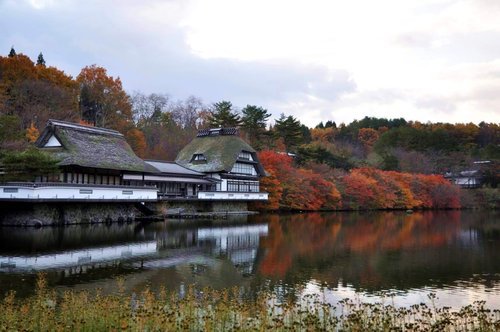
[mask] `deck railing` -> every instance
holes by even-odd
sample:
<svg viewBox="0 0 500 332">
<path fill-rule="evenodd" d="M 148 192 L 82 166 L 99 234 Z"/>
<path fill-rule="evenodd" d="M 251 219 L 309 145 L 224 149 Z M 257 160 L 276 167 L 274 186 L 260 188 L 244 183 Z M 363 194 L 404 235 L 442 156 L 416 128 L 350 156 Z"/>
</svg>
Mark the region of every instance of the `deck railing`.
<svg viewBox="0 0 500 332">
<path fill-rule="evenodd" d="M 132 189 L 156 189 L 155 186 L 136 186 L 121 184 L 123 185 L 101 184 L 88 184 L 80 183 L 58 182 L 0 182 L 0 187 L 4 187 L 8 186 L 19 187 L 38 188 L 43 187 L 86 187 L 109 188 L 119 188 L 126 187 Z"/>
</svg>

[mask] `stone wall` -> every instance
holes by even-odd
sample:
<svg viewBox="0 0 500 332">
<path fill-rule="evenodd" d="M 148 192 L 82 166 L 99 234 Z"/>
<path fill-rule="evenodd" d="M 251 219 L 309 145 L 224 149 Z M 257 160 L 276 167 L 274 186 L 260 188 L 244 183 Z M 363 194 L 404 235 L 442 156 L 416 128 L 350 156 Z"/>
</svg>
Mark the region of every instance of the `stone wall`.
<svg viewBox="0 0 500 332">
<path fill-rule="evenodd" d="M 11 204 L 7 207 L 3 206 L 0 211 L 0 224 L 12 226 L 32 226 L 61 225 L 112 222 L 133 221 L 138 213 L 133 204 L 127 203 L 105 204 L 107 203 L 38 203 L 37 204 L 27 203 Z"/>
<path fill-rule="evenodd" d="M 133 203 L 14 203 L 1 203 L 0 208 L 0 225 L 9 226 L 40 226 L 82 224 L 133 221 L 135 217 L 141 215 Z M 184 212 L 247 212 L 248 208 L 247 202 L 231 201 L 174 201 L 170 202 L 147 203 L 146 206 L 159 215 L 164 214 L 170 209 L 183 209 Z"/>
<path fill-rule="evenodd" d="M 159 203 L 158 201 L 156 210 L 160 213 L 165 213 L 169 209 L 182 209 L 186 212 L 248 212 L 248 206 L 247 202 L 235 201 L 164 201 Z"/>
</svg>

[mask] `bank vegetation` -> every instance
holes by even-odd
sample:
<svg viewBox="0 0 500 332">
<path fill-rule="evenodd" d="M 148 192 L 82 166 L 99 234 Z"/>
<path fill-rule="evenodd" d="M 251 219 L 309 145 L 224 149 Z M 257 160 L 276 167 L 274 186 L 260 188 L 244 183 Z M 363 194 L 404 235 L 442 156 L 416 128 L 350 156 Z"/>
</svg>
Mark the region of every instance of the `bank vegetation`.
<svg viewBox="0 0 500 332">
<path fill-rule="evenodd" d="M 297 301 L 289 301 L 282 299 L 275 293 L 260 293 L 255 299 L 243 299 L 238 289 L 217 291 L 208 289 L 200 290 L 191 287 L 184 296 L 163 290 L 156 294 L 148 290 L 138 294 L 126 294 L 122 287 L 118 294 L 104 295 L 98 291 L 94 293 L 69 291 L 59 294 L 47 288 L 43 276 L 38 279 L 36 295 L 23 299 L 17 299 L 14 292 L 8 293 L 0 304 L 0 330 L 5 331 L 178 331 L 363 331 L 497 331 L 500 327 L 500 310 L 489 310 L 484 302 L 478 301 L 457 310 L 436 306 L 434 295 L 429 295 L 429 304 L 421 303 L 405 308 L 382 302 L 374 304 L 345 299 L 333 306 L 317 296 L 308 295 Z"/>
</svg>

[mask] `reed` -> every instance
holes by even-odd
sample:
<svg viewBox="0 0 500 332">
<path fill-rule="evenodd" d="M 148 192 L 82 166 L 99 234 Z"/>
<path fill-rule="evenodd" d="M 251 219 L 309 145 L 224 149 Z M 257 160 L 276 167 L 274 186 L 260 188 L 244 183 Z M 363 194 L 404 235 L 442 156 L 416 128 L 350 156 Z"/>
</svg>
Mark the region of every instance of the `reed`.
<svg viewBox="0 0 500 332">
<path fill-rule="evenodd" d="M 276 294 L 263 292 L 253 301 L 244 300 L 237 289 L 219 290 L 190 288 L 183 297 L 163 289 L 155 293 L 147 289 L 141 293 L 126 294 L 122 286 L 122 281 L 118 280 L 119 292 L 113 295 L 104 295 L 99 292 L 92 293 L 67 291 L 61 294 L 47 288 L 43 275 L 38 278 L 36 294 L 29 298 L 17 299 L 14 292 L 7 293 L 0 305 L 0 330 L 5 331 L 171 331 L 500 331 L 500 311 L 487 309 L 484 302 L 478 301 L 457 310 L 435 306 L 435 296 L 430 296 L 430 305 L 422 303 L 406 308 L 402 308 L 382 303 L 371 304 L 349 299 L 345 299 L 334 305 L 326 302 L 318 296 L 308 294 L 299 301 L 278 301 Z"/>
</svg>

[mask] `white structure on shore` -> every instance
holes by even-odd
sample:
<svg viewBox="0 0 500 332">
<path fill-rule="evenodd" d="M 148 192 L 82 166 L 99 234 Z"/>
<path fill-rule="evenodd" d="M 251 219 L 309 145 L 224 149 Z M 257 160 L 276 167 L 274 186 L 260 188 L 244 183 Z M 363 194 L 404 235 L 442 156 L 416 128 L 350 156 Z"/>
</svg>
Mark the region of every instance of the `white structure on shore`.
<svg viewBox="0 0 500 332">
<path fill-rule="evenodd" d="M 175 162 L 143 160 L 134 153 L 122 134 L 117 131 L 54 120 L 50 120 L 36 143 L 37 148 L 53 155 L 59 162 L 60 174 L 34 178 L 32 182 L 18 182 L 0 183 L 0 201 L 67 201 L 102 202 L 111 201 L 139 202 L 163 200 L 198 200 L 216 201 L 232 200 L 239 201 L 268 200 L 268 194 L 259 190 L 259 177 L 264 176 L 264 171 L 257 159 L 255 151 L 238 136 L 235 129 L 202 130 L 195 139 L 182 150 Z"/>
</svg>

